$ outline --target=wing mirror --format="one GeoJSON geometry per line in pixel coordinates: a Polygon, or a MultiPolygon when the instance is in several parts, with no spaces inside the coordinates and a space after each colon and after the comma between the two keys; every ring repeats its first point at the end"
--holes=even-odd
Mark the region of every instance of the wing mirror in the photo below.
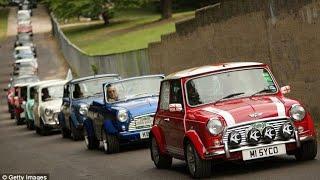
{"type": "Polygon", "coordinates": [[[291,88],[288,84],[287,86],[284,86],[280,88],[280,90],[283,95],[288,94],[291,92],[291,88]]]}
{"type": "Polygon", "coordinates": [[[182,110],[182,105],[180,104],[170,104],[169,107],[169,111],[172,112],[182,112],[183,108],[182,110]]]}

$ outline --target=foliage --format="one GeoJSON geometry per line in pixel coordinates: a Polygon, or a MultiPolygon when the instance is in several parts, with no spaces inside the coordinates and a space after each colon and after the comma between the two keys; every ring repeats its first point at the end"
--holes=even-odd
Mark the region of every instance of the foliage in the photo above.
{"type": "Polygon", "coordinates": [[[5,6],[9,4],[9,1],[7,0],[0,0],[0,6],[5,6]]]}
{"type": "Polygon", "coordinates": [[[53,11],[58,18],[63,19],[67,19],[80,16],[89,17],[95,19],[96,19],[100,16],[102,16],[105,22],[105,24],[109,24],[109,20],[113,17],[115,9],[122,8],[131,7],[139,4],[139,0],[67,0],[69,1],[61,0],[44,0],[44,1],[47,5],[51,11],[53,11]]]}
{"type": "Polygon", "coordinates": [[[91,64],[91,69],[93,73],[93,75],[97,75],[99,71],[99,67],[95,64],[91,64]]]}

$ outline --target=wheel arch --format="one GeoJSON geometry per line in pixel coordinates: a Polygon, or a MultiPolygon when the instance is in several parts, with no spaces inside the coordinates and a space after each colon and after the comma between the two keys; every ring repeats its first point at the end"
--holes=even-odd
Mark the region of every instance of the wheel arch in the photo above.
{"type": "Polygon", "coordinates": [[[206,152],[206,149],[202,142],[202,141],[195,130],[190,130],[186,132],[183,142],[184,150],[185,153],[185,148],[187,143],[191,143],[194,147],[197,153],[201,159],[205,159],[204,156],[206,152]]]}

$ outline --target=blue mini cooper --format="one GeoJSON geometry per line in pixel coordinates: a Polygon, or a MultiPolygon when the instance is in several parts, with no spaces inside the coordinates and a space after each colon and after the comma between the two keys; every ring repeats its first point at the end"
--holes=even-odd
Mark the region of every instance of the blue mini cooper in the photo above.
{"type": "Polygon", "coordinates": [[[157,108],[160,83],[163,79],[163,75],[151,75],[145,76],[124,79],[109,83],[103,84],[104,97],[95,99],[89,107],[88,117],[84,122],[84,132],[85,142],[88,149],[98,149],[102,140],[104,152],[106,153],[114,153],[119,152],[120,146],[132,143],[142,143],[148,141],[149,137],[149,132],[153,122],[153,118],[157,108]]]}
{"type": "Polygon", "coordinates": [[[63,138],[67,138],[71,137],[74,140],[80,140],[84,139],[83,134],[83,122],[87,113],[89,106],[95,98],[103,97],[103,92],[101,88],[104,83],[114,81],[120,79],[119,75],[115,74],[105,74],[103,75],[99,75],[81,78],[72,80],[67,83],[64,88],[64,95],[62,104],[59,115],[58,117],[63,138]]]}

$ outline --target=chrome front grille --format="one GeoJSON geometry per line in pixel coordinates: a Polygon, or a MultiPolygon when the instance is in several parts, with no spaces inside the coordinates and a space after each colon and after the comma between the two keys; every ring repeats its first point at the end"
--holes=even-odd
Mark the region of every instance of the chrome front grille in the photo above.
{"type": "Polygon", "coordinates": [[[128,131],[130,132],[133,131],[148,129],[150,129],[152,126],[154,117],[154,113],[152,114],[147,114],[140,116],[134,117],[131,121],[129,125],[128,131]]]}
{"type": "Polygon", "coordinates": [[[275,140],[279,140],[280,138],[280,134],[279,134],[281,126],[285,123],[289,122],[289,120],[287,119],[278,119],[274,120],[270,120],[253,122],[246,124],[241,125],[233,127],[227,129],[223,137],[223,142],[228,142],[228,138],[229,134],[233,131],[239,132],[241,135],[241,141],[240,146],[243,146],[248,145],[246,138],[247,136],[247,132],[253,124],[264,122],[266,123],[266,126],[270,126],[274,128],[276,132],[276,135],[275,140]]]}

